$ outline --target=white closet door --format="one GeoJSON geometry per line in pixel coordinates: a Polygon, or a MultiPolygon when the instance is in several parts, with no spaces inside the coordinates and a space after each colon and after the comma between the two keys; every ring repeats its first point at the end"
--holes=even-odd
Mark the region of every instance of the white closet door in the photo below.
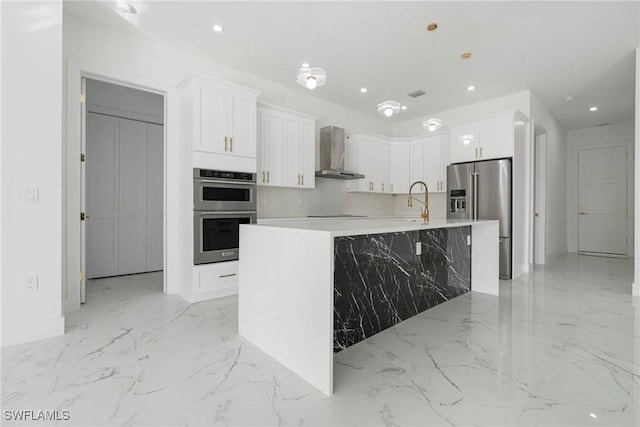
{"type": "Polygon", "coordinates": [[[147,214],[146,210],[147,198],[146,194],[147,174],[147,124],[142,122],[120,118],[120,142],[119,221],[119,274],[132,274],[146,271],[146,250],[147,246],[146,235],[147,214]]]}
{"type": "Polygon", "coordinates": [[[89,113],[87,123],[86,171],[86,213],[89,217],[86,221],[86,278],[94,278],[118,275],[118,156],[119,119],[94,113],[89,113]]]}
{"type": "Polygon", "coordinates": [[[148,155],[147,162],[148,166],[147,177],[147,232],[146,271],[157,271],[163,269],[163,125],[149,124],[147,137],[148,151],[148,155]]]}

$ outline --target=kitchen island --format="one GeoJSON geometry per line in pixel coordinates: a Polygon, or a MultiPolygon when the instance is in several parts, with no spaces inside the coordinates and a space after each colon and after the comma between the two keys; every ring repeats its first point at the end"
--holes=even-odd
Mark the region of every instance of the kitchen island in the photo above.
{"type": "Polygon", "coordinates": [[[498,295],[498,221],[431,220],[429,224],[410,218],[351,218],[340,219],[276,221],[240,226],[239,295],[239,334],[327,395],[333,393],[333,357],[335,353],[434,306],[469,291],[498,295]]]}

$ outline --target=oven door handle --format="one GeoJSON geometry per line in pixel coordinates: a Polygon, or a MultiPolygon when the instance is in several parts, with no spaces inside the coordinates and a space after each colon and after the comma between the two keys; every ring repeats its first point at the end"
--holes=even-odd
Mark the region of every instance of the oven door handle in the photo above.
{"type": "Polygon", "coordinates": [[[247,216],[254,215],[258,212],[254,211],[200,211],[194,210],[194,214],[201,215],[225,215],[223,216],[232,215],[245,215],[247,216]]]}
{"type": "Polygon", "coordinates": [[[197,181],[201,183],[212,184],[231,184],[241,186],[253,186],[257,183],[256,182],[255,180],[249,181],[245,181],[223,180],[217,180],[201,179],[197,179],[197,181]]]}

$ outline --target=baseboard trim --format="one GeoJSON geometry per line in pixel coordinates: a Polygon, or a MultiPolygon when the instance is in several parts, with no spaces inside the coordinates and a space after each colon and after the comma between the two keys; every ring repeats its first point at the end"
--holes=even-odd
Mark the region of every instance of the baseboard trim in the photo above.
{"type": "Polygon", "coordinates": [[[545,264],[547,264],[557,259],[563,255],[564,255],[568,252],[566,251],[557,251],[557,252],[550,254],[545,257],[545,264]]]}
{"type": "Polygon", "coordinates": [[[58,336],[64,334],[64,316],[59,318],[49,319],[15,326],[3,327],[0,340],[3,347],[26,343],[42,339],[58,336]]]}

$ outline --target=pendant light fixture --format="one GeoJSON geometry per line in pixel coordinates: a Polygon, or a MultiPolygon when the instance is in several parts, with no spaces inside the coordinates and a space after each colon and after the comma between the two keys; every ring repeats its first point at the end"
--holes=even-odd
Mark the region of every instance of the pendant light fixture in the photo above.
{"type": "Polygon", "coordinates": [[[297,82],[301,85],[309,89],[313,89],[326,83],[326,72],[321,68],[317,67],[311,68],[307,68],[303,67],[298,70],[297,75],[297,82]]]}
{"type": "Polygon", "coordinates": [[[393,101],[389,100],[382,103],[378,104],[377,109],[378,112],[386,116],[387,117],[391,117],[394,113],[398,113],[400,111],[401,107],[400,103],[393,101]]]}
{"type": "Polygon", "coordinates": [[[442,125],[442,120],[441,120],[437,118],[431,118],[423,122],[423,127],[427,128],[429,132],[433,132],[439,129],[442,125]]]}
{"type": "MultiPolygon", "coordinates": [[[[323,86],[326,82],[326,72],[322,68],[316,67],[311,68],[308,63],[304,63],[297,73],[296,78],[297,82],[304,87],[312,90],[319,86],[323,86]]],[[[312,18],[313,12],[313,3],[310,1],[309,22],[309,34],[313,37],[313,22],[312,18]]]]}
{"type": "MultiPolygon", "coordinates": [[[[377,111],[382,114],[386,117],[390,117],[401,110],[401,104],[395,101],[389,99],[377,105],[377,111]]],[[[388,51],[391,52],[390,25],[390,0],[387,4],[388,21],[387,24],[387,38],[389,41],[389,47],[388,51]]],[[[389,81],[389,71],[387,67],[387,74],[388,96],[390,92],[389,81]]]]}
{"type": "MultiPolygon", "coordinates": [[[[467,133],[459,136],[457,140],[464,145],[468,145],[475,142],[476,138],[474,134],[469,133],[468,124],[468,102],[465,107],[466,127],[467,133]]],[[[462,60],[467,64],[472,55],[471,56],[471,52],[464,52],[461,56],[462,60]]],[[[468,71],[468,64],[465,67],[465,73],[468,79],[469,72],[468,71]]]]}
{"type": "MultiPolygon", "coordinates": [[[[422,123],[423,127],[427,129],[430,132],[434,132],[443,126],[442,120],[434,117],[430,118],[422,123]]],[[[426,28],[432,35],[428,37],[431,39],[435,36],[435,32],[438,28],[438,24],[434,22],[430,22],[426,27],[426,28]]],[[[435,50],[433,47],[434,42],[431,42],[431,50],[434,52],[431,54],[435,56],[435,50]]],[[[431,89],[435,94],[435,90],[433,88],[433,78],[431,78],[431,89]]]]}

